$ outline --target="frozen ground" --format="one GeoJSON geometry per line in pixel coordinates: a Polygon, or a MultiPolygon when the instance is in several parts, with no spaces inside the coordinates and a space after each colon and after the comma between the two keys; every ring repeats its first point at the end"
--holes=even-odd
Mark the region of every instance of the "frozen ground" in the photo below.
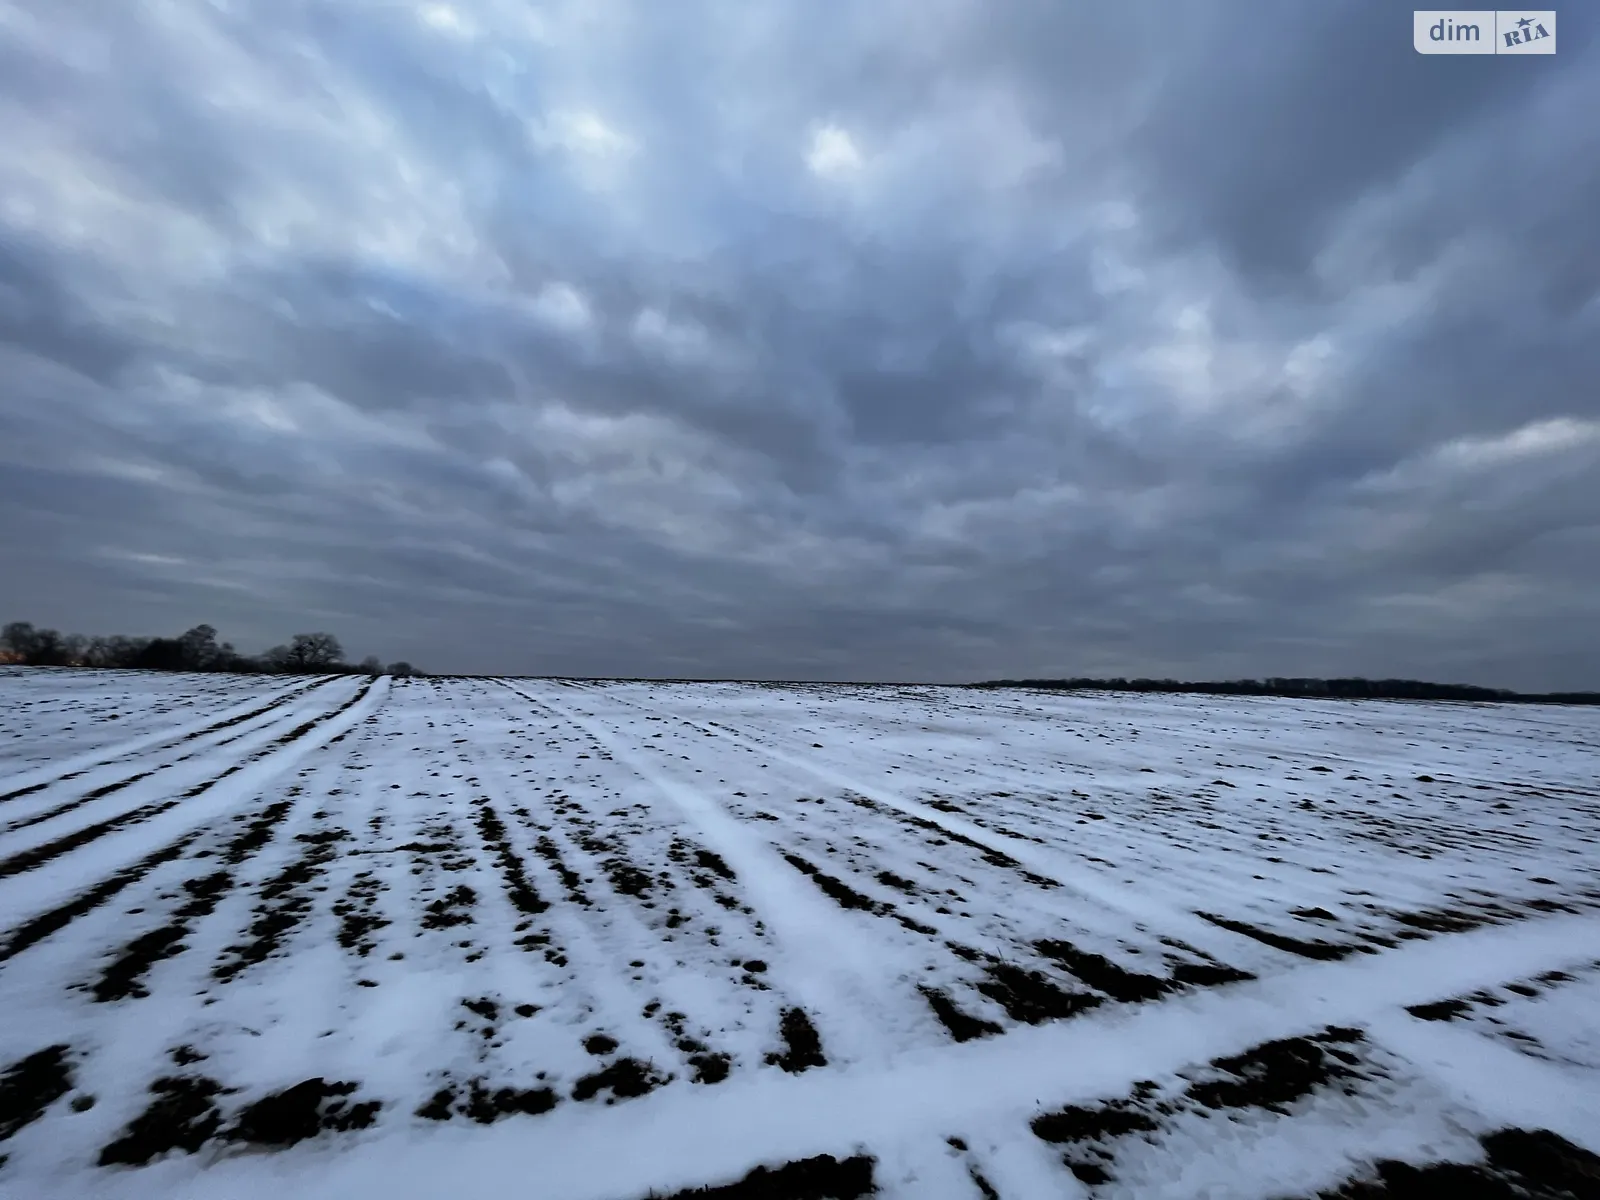
{"type": "Polygon", "coordinates": [[[24,1197],[537,1197],[541,1200],[630,1200],[708,1186],[718,1196],[1052,1197],[1600,1196],[1600,714],[1585,709],[741,685],[577,685],[521,680],[297,680],[0,670],[0,1195],[24,1197]]]}

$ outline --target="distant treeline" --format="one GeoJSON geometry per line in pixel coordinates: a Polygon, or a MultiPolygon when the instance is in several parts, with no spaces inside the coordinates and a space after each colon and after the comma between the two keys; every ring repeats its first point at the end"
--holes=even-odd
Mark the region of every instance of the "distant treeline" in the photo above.
{"type": "Polygon", "coordinates": [[[29,622],[13,622],[0,629],[0,663],[40,666],[249,673],[408,675],[423,674],[404,661],[384,665],[374,656],[355,664],[346,663],[339,639],[328,633],[295,634],[291,641],[255,656],[240,655],[229,642],[218,642],[216,629],[205,623],[174,637],[86,636],[36,628],[29,622]]]}
{"type": "Polygon", "coordinates": [[[1193,682],[1168,679],[1074,678],[984,681],[970,686],[981,688],[1022,687],[1053,690],[1100,690],[1258,696],[1275,696],[1362,699],[1409,699],[1593,705],[1600,704],[1600,692],[1519,693],[1511,690],[1400,679],[1371,680],[1362,678],[1280,678],[1193,682]]]}

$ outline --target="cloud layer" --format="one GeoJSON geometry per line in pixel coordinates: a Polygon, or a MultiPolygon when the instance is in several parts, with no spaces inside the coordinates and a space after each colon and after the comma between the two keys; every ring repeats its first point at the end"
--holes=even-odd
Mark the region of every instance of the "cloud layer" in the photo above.
{"type": "Polygon", "coordinates": [[[1025,675],[1408,675],[1536,689],[1600,684],[1600,122],[1600,58],[1574,9],[1554,58],[1417,57],[1408,13],[1376,0],[1264,9],[1212,0],[1091,7],[1046,0],[680,0],[458,0],[454,3],[0,0],[0,591],[6,617],[93,631],[168,632],[205,619],[251,649],[306,627],[440,671],[940,680],[1025,675]]]}

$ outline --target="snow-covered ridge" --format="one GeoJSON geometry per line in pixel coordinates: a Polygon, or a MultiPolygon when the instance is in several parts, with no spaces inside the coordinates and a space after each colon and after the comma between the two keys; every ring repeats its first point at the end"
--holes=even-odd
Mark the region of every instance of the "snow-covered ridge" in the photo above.
{"type": "Polygon", "coordinates": [[[92,677],[0,672],[0,1194],[46,1197],[503,1196],[623,1200],[711,1185],[722,1195],[1269,1197],[1331,1195],[1385,1163],[1457,1161],[1529,1186],[1600,1165],[1600,962],[1600,729],[1588,709],[815,686],[576,684],[527,680],[296,681],[94,672],[92,677]]]}

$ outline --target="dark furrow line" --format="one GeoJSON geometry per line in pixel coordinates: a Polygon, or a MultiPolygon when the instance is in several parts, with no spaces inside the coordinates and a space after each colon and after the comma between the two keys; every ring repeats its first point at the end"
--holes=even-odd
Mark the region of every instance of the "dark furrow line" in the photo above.
{"type": "Polygon", "coordinates": [[[259,904],[254,911],[254,918],[246,931],[249,940],[226,946],[211,970],[212,977],[221,982],[229,982],[249,967],[266,961],[280,948],[284,937],[298,928],[313,911],[312,887],[338,852],[336,843],[349,838],[350,834],[340,827],[296,835],[296,840],[307,846],[301,857],[288,864],[258,890],[259,904]]]}
{"type": "MultiPolygon", "coordinates": [[[[261,715],[300,697],[321,684],[321,680],[286,693],[259,708],[215,723],[200,730],[148,747],[147,751],[158,750],[173,744],[194,740],[261,715]]],[[[101,761],[64,775],[0,795],[0,803],[24,797],[87,773],[117,760],[121,755],[113,755],[101,761]]],[[[145,777],[162,768],[158,768],[94,793],[84,799],[98,798],[145,777]]],[[[177,761],[184,761],[193,755],[186,755],[177,761]]],[[[12,828],[24,828],[23,824],[12,828]]]]}
{"type": "Polygon", "coordinates": [[[40,824],[72,811],[84,805],[124,789],[153,775],[158,771],[185,761],[193,755],[185,755],[171,763],[162,765],[101,787],[32,817],[18,820],[6,826],[0,833],[9,834],[40,824]]]}
{"type": "MultiPolygon", "coordinates": [[[[48,937],[145,876],[151,870],[180,856],[205,831],[194,830],[154,852],[133,865],[115,873],[70,901],[32,919],[11,933],[0,945],[0,963],[4,963],[17,954],[48,937]]],[[[337,710],[309,720],[252,757],[252,761],[354,706],[369,693],[376,681],[370,682],[337,710]]],[[[245,763],[238,763],[216,778],[192,789],[182,798],[190,798],[204,791],[241,768],[245,763]]]]}
{"type": "Polygon", "coordinates": [[[208,780],[191,788],[176,799],[148,804],[124,814],[87,826],[49,842],[18,853],[0,862],[0,879],[35,869],[117,830],[155,817],[175,807],[183,800],[198,796],[244,768],[303,736],[319,725],[340,715],[364,698],[373,685],[370,681],[367,686],[334,711],[315,716],[208,780]]]}
{"type": "Polygon", "coordinates": [[[486,797],[476,803],[476,823],[481,838],[492,854],[500,870],[508,897],[519,912],[529,915],[538,915],[550,907],[538,894],[536,889],[526,876],[524,863],[512,848],[505,825],[486,797]]]}
{"type": "Polygon", "coordinates": [[[1356,952],[1373,952],[1370,947],[1317,941],[1309,942],[1266,930],[1245,922],[1197,910],[1196,915],[1216,926],[1237,933],[1273,948],[1302,957],[1318,961],[1339,961],[1356,952]]]}
{"type": "Polygon", "coordinates": [[[152,869],[178,858],[200,835],[201,831],[194,831],[152,853],[131,866],[117,872],[67,903],[33,918],[9,934],[0,945],[0,964],[5,962],[40,941],[50,936],[146,876],[152,869]]]}
{"type": "Polygon", "coordinates": [[[175,799],[145,805],[124,814],[85,827],[51,841],[18,853],[0,862],[0,880],[34,869],[123,827],[141,822],[176,807],[180,801],[175,799]]]}
{"type": "MultiPolygon", "coordinates": [[[[122,780],[105,785],[44,813],[17,821],[0,830],[0,834],[13,833],[66,814],[91,802],[125,789],[155,774],[226,746],[249,735],[249,731],[241,731],[210,746],[194,749],[174,759],[122,780]]],[[[306,692],[303,688],[266,706],[217,724],[195,734],[185,736],[182,740],[188,741],[259,716],[306,692]]],[[[70,778],[86,772],[75,772],[70,778]]]]}
{"type": "MultiPolygon", "coordinates": [[[[96,1001],[103,1002],[149,995],[143,980],[156,963],[187,950],[185,939],[192,933],[193,923],[209,915],[234,888],[237,880],[225,870],[184,881],[183,888],[191,898],[172,913],[172,921],[127,942],[90,989],[96,1001]]],[[[269,806],[247,821],[245,828],[223,847],[219,858],[230,867],[244,864],[268,844],[295,803],[292,797],[269,806]]]]}

